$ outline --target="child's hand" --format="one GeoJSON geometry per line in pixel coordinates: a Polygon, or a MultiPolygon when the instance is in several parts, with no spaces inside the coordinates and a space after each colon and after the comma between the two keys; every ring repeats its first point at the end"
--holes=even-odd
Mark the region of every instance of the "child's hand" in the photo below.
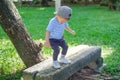
{"type": "Polygon", "coordinates": [[[49,42],[45,42],[44,45],[44,47],[50,48],[51,47],[49,42]]]}
{"type": "Polygon", "coordinates": [[[76,32],[73,30],[71,31],[72,35],[76,35],[76,32]]]}

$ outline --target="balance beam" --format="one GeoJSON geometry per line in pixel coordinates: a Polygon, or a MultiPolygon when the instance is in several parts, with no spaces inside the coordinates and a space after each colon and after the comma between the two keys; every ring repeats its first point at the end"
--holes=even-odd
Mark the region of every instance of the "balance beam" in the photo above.
{"type": "Polygon", "coordinates": [[[67,58],[71,59],[72,63],[70,64],[61,64],[61,68],[59,69],[54,69],[52,65],[52,58],[39,63],[23,71],[23,80],[66,80],[75,73],[84,67],[86,67],[87,66],[92,68],[96,70],[97,69],[102,66],[102,62],[100,62],[101,56],[101,48],[93,46],[80,45],[69,49],[67,54],[67,58]],[[91,64],[93,64],[95,65],[93,68],[93,65],[91,67],[91,64]]]}

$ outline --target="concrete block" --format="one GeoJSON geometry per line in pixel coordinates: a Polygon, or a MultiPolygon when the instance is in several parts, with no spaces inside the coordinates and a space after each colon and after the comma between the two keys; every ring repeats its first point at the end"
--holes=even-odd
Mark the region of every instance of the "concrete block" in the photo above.
{"type": "Polygon", "coordinates": [[[67,55],[68,58],[72,60],[72,63],[70,64],[61,64],[61,68],[59,69],[54,69],[52,65],[52,59],[49,59],[39,63],[25,70],[24,69],[23,75],[23,79],[26,80],[64,80],[68,79],[68,78],[79,70],[86,66],[88,66],[88,64],[92,62],[96,62],[100,57],[101,59],[101,48],[93,46],[80,45],[69,49],[67,55]]]}

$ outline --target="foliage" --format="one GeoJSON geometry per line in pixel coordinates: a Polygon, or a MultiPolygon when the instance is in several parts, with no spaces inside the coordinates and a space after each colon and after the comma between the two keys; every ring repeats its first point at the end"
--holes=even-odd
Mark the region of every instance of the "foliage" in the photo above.
{"type": "Polygon", "coordinates": [[[110,10],[120,10],[120,0],[102,0],[101,3],[101,5],[105,5],[106,6],[107,5],[110,10]]]}
{"type": "MultiPolygon", "coordinates": [[[[104,59],[104,61],[107,65],[104,70],[105,72],[109,72],[110,75],[120,75],[120,57],[119,59],[120,53],[120,42],[119,44],[120,38],[120,17],[119,12],[115,12],[107,11],[109,10],[105,7],[95,6],[86,6],[88,7],[80,6],[72,6],[73,12],[73,14],[71,19],[69,22],[70,27],[76,31],[78,35],[74,36],[73,36],[69,33],[65,31],[65,38],[68,43],[70,47],[73,46],[79,45],[79,44],[96,46],[100,46],[102,49],[102,55],[104,59]]],[[[53,16],[54,18],[54,9],[53,7],[43,8],[45,7],[38,8],[26,7],[22,7],[24,8],[20,8],[19,11],[22,17],[28,31],[34,40],[37,40],[42,39],[44,42],[45,38],[46,26],[47,26],[49,21],[53,16]]],[[[11,72],[14,73],[15,71],[25,69],[25,67],[18,55],[14,47],[10,41],[7,36],[1,28],[0,26],[0,76],[1,74],[0,80],[5,80],[3,75],[10,74],[11,72]]],[[[43,48],[44,53],[46,56],[50,56],[52,55],[52,51],[51,49],[43,48]]],[[[16,75],[14,74],[7,77],[10,78],[18,76],[17,77],[17,78],[21,76],[21,73],[17,73],[16,75]]]]}

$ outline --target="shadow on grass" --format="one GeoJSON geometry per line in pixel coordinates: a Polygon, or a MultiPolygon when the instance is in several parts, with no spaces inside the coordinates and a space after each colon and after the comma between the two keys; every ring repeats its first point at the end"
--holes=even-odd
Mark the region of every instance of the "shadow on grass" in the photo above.
{"type": "Polygon", "coordinates": [[[7,75],[2,75],[0,76],[0,80],[22,80],[21,75],[22,77],[22,71],[17,71],[16,73],[7,75]]]}

